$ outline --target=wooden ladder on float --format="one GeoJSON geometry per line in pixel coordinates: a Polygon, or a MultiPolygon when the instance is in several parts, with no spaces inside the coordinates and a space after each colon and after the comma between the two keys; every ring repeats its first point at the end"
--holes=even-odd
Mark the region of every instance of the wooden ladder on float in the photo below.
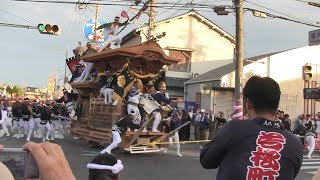
{"type": "MultiPolygon", "coordinates": [[[[96,105],[104,104],[104,102],[103,98],[90,98],[90,101],[89,112],[94,112],[96,105]]],[[[100,106],[100,107],[102,111],[102,106],[100,106]]]]}

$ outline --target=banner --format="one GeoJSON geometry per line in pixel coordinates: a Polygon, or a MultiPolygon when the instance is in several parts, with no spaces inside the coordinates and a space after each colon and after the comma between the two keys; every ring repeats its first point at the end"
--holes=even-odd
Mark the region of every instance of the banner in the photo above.
{"type": "Polygon", "coordinates": [[[80,58],[79,60],[79,56],[74,56],[74,57],[66,59],[66,63],[71,73],[73,74],[74,70],[76,69],[75,66],[77,64],[79,64],[80,58]]]}
{"type": "MultiPolygon", "coordinates": [[[[146,84],[151,81],[153,84],[156,90],[158,90],[158,86],[161,81],[165,82],[165,72],[163,69],[156,77],[152,78],[148,78],[147,80],[148,82],[146,84]]],[[[144,84],[145,86],[145,83],[144,84]]]]}
{"type": "Polygon", "coordinates": [[[124,68],[119,71],[121,72],[120,74],[117,78],[117,82],[115,86],[114,87],[113,99],[118,99],[116,100],[122,99],[125,97],[132,87],[133,82],[135,79],[132,75],[129,69],[128,64],[126,64],[122,67],[124,68]]]}
{"type": "Polygon", "coordinates": [[[53,95],[54,93],[54,89],[56,78],[54,74],[52,75],[50,75],[48,81],[48,91],[50,95],[53,95]]]}

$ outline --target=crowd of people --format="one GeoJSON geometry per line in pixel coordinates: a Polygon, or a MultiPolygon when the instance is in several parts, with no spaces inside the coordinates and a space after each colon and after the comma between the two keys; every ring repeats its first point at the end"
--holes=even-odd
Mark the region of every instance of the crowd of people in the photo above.
{"type": "Polygon", "coordinates": [[[70,118],[76,118],[74,108],[72,97],[72,93],[68,93],[68,91],[64,89],[64,96],[54,101],[40,101],[39,99],[31,100],[28,98],[12,99],[0,99],[0,124],[6,135],[7,136],[14,136],[17,138],[25,137],[26,141],[30,141],[34,137],[42,139],[43,141],[47,141],[54,140],[56,130],[58,133],[58,137],[63,140],[64,136],[64,132],[66,128],[70,126],[70,118]]]}
{"type": "MultiPolygon", "coordinates": [[[[213,140],[206,144],[201,151],[200,160],[201,165],[207,169],[219,168],[216,179],[221,180],[248,179],[268,179],[291,180],[296,178],[300,170],[303,159],[303,147],[298,137],[289,130],[284,127],[284,120],[290,122],[285,114],[278,110],[281,93],[278,83],[272,79],[267,77],[263,78],[255,76],[248,80],[243,90],[244,98],[246,98],[246,109],[250,120],[242,121],[233,120],[226,123],[219,129],[213,140]]],[[[46,142],[38,144],[29,141],[24,147],[25,150],[29,150],[34,156],[40,168],[40,178],[47,179],[60,179],[59,177],[63,177],[62,179],[73,180],[75,178],[68,164],[60,147],[57,145],[46,142]],[[48,159],[51,161],[43,161],[43,159],[48,159]],[[50,158],[45,157],[50,156],[50,158]]],[[[86,166],[89,170],[89,179],[115,179],[119,179],[119,174],[123,168],[122,162],[108,153],[103,153],[95,158],[86,166]]],[[[133,120],[135,116],[134,110],[129,115],[118,122],[115,127],[115,131],[119,131],[119,127],[127,128],[129,124],[134,125],[133,120]]],[[[205,118],[205,111],[200,109],[199,123],[206,122],[209,118],[205,118]]],[[[179,116],[176,111],[172,116],[173,124],[180,123],[179,116]]],[[[308,128],[312,123],[306,119],[302,119],[302,128],[308,128]]],[[[320,178],[320,170],[318,170],[312,180],[316,180],[320,178]]],[[[311,128],[305,131],[307,138],[311,128]]],[[[316,117],[319,118],[319,112],[316,117]]],[[[224,117],[220,114],[220,118],[224,117]]],[[[309,114],[306,118],[310,118],[309,114]]]]}

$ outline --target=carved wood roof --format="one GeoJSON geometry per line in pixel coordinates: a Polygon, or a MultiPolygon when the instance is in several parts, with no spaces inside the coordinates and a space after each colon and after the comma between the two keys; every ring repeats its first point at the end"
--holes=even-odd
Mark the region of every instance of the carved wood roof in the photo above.
{"type": "Polygon", "coordinates": [[[160,61],[164,63],[169,65],[171,64],[175,64],[181,61],[182,60],[171,57],[167,56],[160,46],[155,42],[151,40],[141,44],[129,47],[126,47],[115,49],[106,50],[102,52],[87,55],[80,57],[85,61],[95,63],[103,61],[113,61],[119,59],[121,59],[130,58],[131,60],[136,59],[141,59],[147,61],[160,61]]]}

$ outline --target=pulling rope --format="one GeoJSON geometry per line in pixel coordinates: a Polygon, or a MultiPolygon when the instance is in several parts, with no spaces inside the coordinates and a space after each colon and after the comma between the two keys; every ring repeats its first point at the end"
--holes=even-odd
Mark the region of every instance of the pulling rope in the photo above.
{"type": "Polygon", "coordinates": [[[158,145],[173,144],[183,144],[198,143],[202,143],[209,142],[212,140],[199,140],[195,141],[188,141],[172,142],[155,142],[155,141],[150,143],[142,144],[144,146],[153,146],[158,145]]]}

